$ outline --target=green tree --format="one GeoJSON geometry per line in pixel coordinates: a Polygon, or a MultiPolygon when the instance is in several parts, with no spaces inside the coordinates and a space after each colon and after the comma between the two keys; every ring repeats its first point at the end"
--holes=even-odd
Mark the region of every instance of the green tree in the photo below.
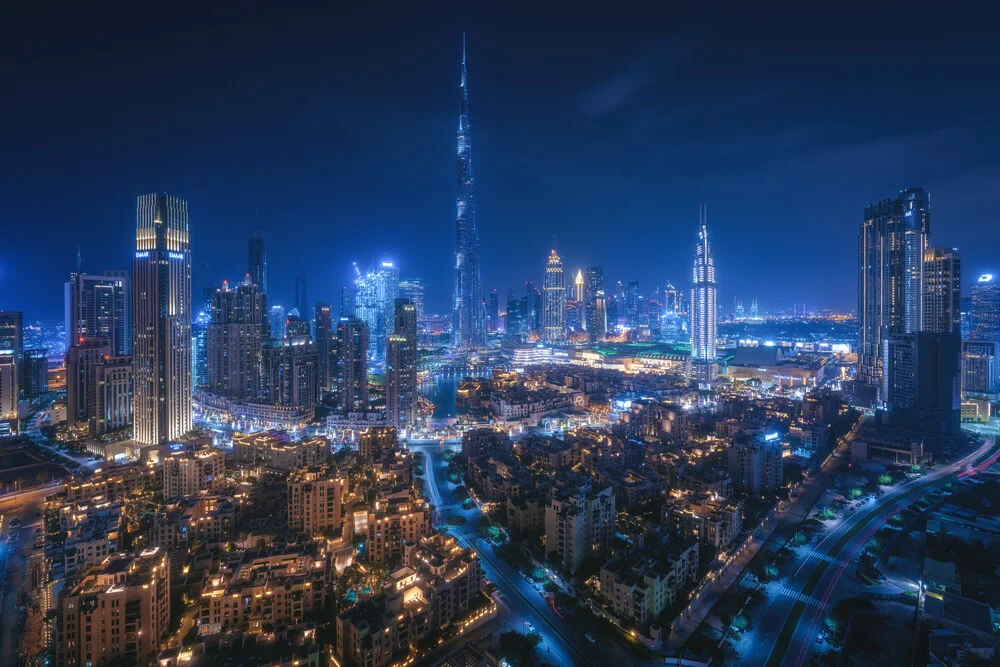
{"type": "Polygon", "coordinates": [[[517,666],[534,665],[534,654],[535,648],[541,641],[541,636],[536,633],[525,634],[515,631],[511,631],[500,634],[498,646],[500,655],[512,665],[517,666]]]}

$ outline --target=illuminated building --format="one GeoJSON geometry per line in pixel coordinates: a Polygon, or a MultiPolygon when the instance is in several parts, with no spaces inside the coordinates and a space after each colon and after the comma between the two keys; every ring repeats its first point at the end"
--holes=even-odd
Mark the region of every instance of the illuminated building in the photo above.
{"type": "Polygon", "coordinates": [[[555,487],[545,513],[545,549],[565,574],[574,574],[587,559],[604,560],[611,554],[615,533],[615,497],[611,485],[596,492],[589,482],[561,483],[555,487]]]}
{"type": "Polygon", "coordinates": [[[258,228],[252,234],[248,242],[248,272],[251,282],[259,287],[262,293],[266,294],[268,290],[267,259],[267,255],[262,231],[258,228]]]}
{"type": "Polygon", "coordinates": [[[164,510],[153,515],[149,539],[152,546],[174,552],[187,553],[189,548],[200,546],[209,549],[216,549],[227,541],[232,534],[235,522],[236,504],[230,499],[218,496],[199,496],[180,499],[174,502],[168,502],[164,510]]]}
{"type": "Polygon", "coordinates": [[[93,403],[93,408],[87,410],[90,421],[90,432],[92,436],[98,436],[129,427],[134,421],[134,372],[133,361],[130,356],[112,356],[104,358],[102,362],[92,368],[93,378],[88,394],[93,403]]]}
{"type": "Polygon", "coordinates": [[[566,336],[566,326],[565,322],[566,310],[566,296],[565,277],[561,260],[554,249],[550,253],[547,263],[545,279],[543,286],[544,295],[543,316],[543,328],[545,341],[558,343],[564,341],[566,336]]]}
{"type": "Polygon", "coordinates": [[[68,349],[66,354],[67,384],[67,422],[70,427],[88,423],[95,414],[91,411],[96,405],[93,394],[96,388],[94,381],[96,368],[104,363],[105,359],[110,358],[111,350],[108,340],[103,338],[84,339],[68,349]]]}
{"type": "Polygon", "coordinates": [[[499,328],[499,295],[495,287],[489,292],[487,308],[487,328],[490,333],[498,332],[499,328]]]}
{"type": "Polygon", "coordinates": [[[0,438],[18,434],[19,429],[18,412],[18,369],[16,356],[10,350],[0,349],[0,438]]]}
{"type": "Polygon", "coordinates": [[[929,198],[922,188],[913,188],[901,192],[899,196],[866,207],[859,228],[858,290],[859,336],[857,382],[860,386],[855,398],[861,402],[875,402],[877,389],[882,385],[884,369],[884,340],[890,335],[918,331],[922,322],[922,262],[930,229],[929,198]]]}
{"type": "Polygon", "coordinates": [[[366,323],[356,318],[341,318],[337,328],[337,344],[338,348],[337,373],[338,405],[342,414],[346,415],[353,412],[368,412],[368,381],[367,364],[368,332],[366,323]]]}
{"type": "Polygon", "coordinates": [[[105,271],[103,275],[91,275],[83,273],[73,273],[65,286],[65,318],[67,342],[67,349],[82,339],[97,337],[107,339],[111,348],[111,353],[118,356],[131,354],[132,338],[130,280],[127,271],[105,271]]]}
{"type": "Polygon", "coordinates": [[[138,197],[136,247],[133,263],[133,358],[135,369],[134,439],[143,444],[157,444],[179,437],[192,429],[191,278],[191,255],[188,231],[188,206],[186,201],[168,194],[151,194],[138,197]]]}
{"type": "Polygon", "coordinates": [[[940,333],[919,332],[891,335],[885,342],[884,358],[886,363],[883,379],[883,395],[892,423],[904,429],[937,434],[953,435],[958,433],[960,426],[960,372],[961,342],[957,332],[940,333]]]}
{"type": "Polygon", "coordinates": [[[407,545],[416,543],[431,531],[430,518],[430,509],[425,500],[410,494],[406,496],[379,497],[367,515],[368,537],[366,545],[369,561],[373,563],[383,563],[402,556],[407,545]]]}
{"type": "Polygon", "coordinates": [[[319,398],[319,358],[316,346],[303,336],[288,338],[284,344],[271,343],[262,350],[261,394],[259,400],[265,403],[292,407],[313,414],[319,398]]]}
{"type": "Polygon", "coordinates": [[[23,313],[19,311],[0,311],[0,354],[4,356],[12,366],[14,378],[7,384],[14,389],[14,410],[0,410],[0,414],[6,413],[15,415],[14,431],[17,431],[16,422],[17,402],[21,386],[21,373],[23,353],[23,313]]]}
{"type": "Polygon", "coordinates": [[[268,316],[270,335],[272,339],[281,340],[285,337],[285,331],[286,311],[282,306],[278,305],[271,306],[268,316]]]}
{"type": "Polygon", "coordinates": [[[606,337],[607,331],[608,317],[607,308],[608,300],[603,290],[598,290],[595,295],[594,302],[594,317],[588,324],[588,329],[592,340],[599,341],[603,341],[606,337]]]}
{"type": "Polygon", "coordinates": [[[506,308],[505,339],[513,341],[523,341],[527,340],[530,326],[530,309],[528,296],[516,298],[509,294],[506,308]]]}
{"type": "Polygon", "coordinates": [[[922,292],[923,301],[921,330],[939,333],[960,333],[961,315],[961,260],[957,250],[941,248],[927,248],[924,254],[922,273],[924,282],[922,292]]]}
{"type": "Polygon", "coordinates": [[[394,333],[388,336],[386,358],[386,399],[387,423],[393,427],[413,430],[416,422],[418,403],[417,368],[418,357],[417,342],[417,322],[416,307],[406,299],[397,299],[395,305],[395,320],[394,333]]]}
{"type": "Polygon", "coordinates": [[[984,341],[968,340],[962,342],[961,383],[962,395],[994,395],[1000,392],[1000,341],[984,341]]]}
{"type": "Polygon", "coordinates": [[[398,287],[398,297],[405,298],[415,305],[417,321],[418,331],[422,330],[425,322],[424,296],[425,288],[422,280],[418,278],[400,281],[398,287]]]}
{"type": "Polygon", "coordinates": [[[379,459],[387,452],[398,449],[398,436],[397,429],[393,427],[377,426],[371,426],[360,433],[358,441],[358,455],[361,460],[370,461],[379,459]]]}
{"type": "Polygon", "coordinates": [[[606,326],[605,316],[598,313],[598,302],[603,302],[604,292],[604,276],[602,267],[586,267],[585,272],[584,309],[585,315],[585,328],[590,335],[590,341],[597,341],[603,340],[606,326]]]}
{"type": "Polygon", "coordinates": [[[201,387],[206,385],[208,381],[208,329],[211,322],[211,314],[203,311],[197,314],[192,323],[192,363],[193,383],[194,387],[201,387]]]}
{"type": "Polygon", "coordinates": [[[170,575],[166,552],[154,547],[146,549],[134,558],[121,554],[114,554],[90,572],[61,596],[56,643],[56,664],[62,667],[101,667],[113,662],[123,664],[148,664],[160,650],[161,640],[169,630],[170,614],[170,575]]]}
{"type": "Polygon", "coordinates": [[[574,300],[582,304],[584,301],[584,290],[585,284],[582,270],[579,270],[574,280],[574,300]]]}
{"type": "Polygon", "coordinates": [[[292,473],[287,480],[287,513],[289,529],[298,535],[311,536],[320,536],[327,532],[333,533],[341,528],[343,503],[348,491],[348,482],[345,476],[340,474],[336,469],[325,464],[300,469],[292,473]]]}
{"type": "Polygon", "coordinates": [[[302,317],[290,313],[286,318],[285,323],[285,343],[290,344],[304,344],[312,342],[311,328],[309,322],[302,317]]]}
{"type": "Polygon", "coordinates": [[[336,343],[333,322],[332,307],[324,302],[318,302],[315,309],[315,336],[317,351],[319,358],[319,365],[318,380],[321,393],[331,392],[333,387],[336,363],[336,343]]]}
{"type": "Polygon", "coordinates": [[[161,475],[163,497],[168,499],[184,496],[216,493],[225,487],[225,455],[221,450],[217,450],[208,445],[186,446],[163,457],[161,475]]]}
{"type": "Polygon", "coordinates": [[[294,442],[286,432],[279,430],[251,433],[235,433],[233,437],[233,456],[236,462],[266,469],[286,472],[300,468],[323,464],[329,457],[330,447],[327,441],[319,437],[311,437],[294,442]]]}
{"type": "Polygon", "coordinates": [[[972,286],[971,291],[971,338],[976,340],[993,341],[1000,341],[1000,284],[992,274],[982,274],[972,286]]]}
{"type": "Polygon", "coordinates": [[[213,294],[211,306],[211,320],[207,333],[207,386],[211,391],[220,395],[240,399],[252,399],[258,397],[262,367],[261,351],[263,343],[264,319],[264,298],[259,286],[251,282],[248,275],[246,281],[231,290],[227,282],[213,294]]]}
{"type": "Polygon", "coordinates": [[[461,98],[457,142],[456,250],[453,320],[453,343],[457,348],[476,349],[485,345],[485,322],[479,264],[480,247],[475,212],[475,191],[472,164],[471,132],[469,120],[469,104],[465,36],[463,32],[463,46],[461,70],[461,98]]]}
{"type": "Polygon", "coordinates": [[[700,211],[699,240],[697,246],[693,269],[693,279],[690,304],[690,322],[692,373],[700,387],[705,387],[714,380],[717,374],[717,326],[718,312],[714,265],[707,230],[707,207],[703,204],[700,211]]]}
{"type": "Polygon", "coordinates": [[[474,549],[461,547],[453,536],[436,534],[420,537],[418,542],[406,546],[403,560],[404,566],[418,572],[423,599],[430,601],[432,627],[439,628],[462,619],[480,599],[480,590],[483,574],[478,555],[474,549]]]}
{"type": "Polygon", "coordinates": [[[394,309],[399,290],[399,269],[390,262],[382,262],[379,268],[358,276],[355,282],[355,316],[367,324],[368,338],[368,352],[376,364],[384,362],[388,336],[394,329],[395,314],[394,309]]]}
{"type": "Polygon", "coordinates": [[[43,349],[24,350],[22,355],[21,374],[19,390],[26,398],[35,397],[48,392],[48,350],[43,349]]]}
{"type": "Polygon", "coordinates": [[[309,316],[309,304],[307,292],[307,283],[305,273],[301,272],[296,275],[295,282],[295,308],[298,312],[299,317],[307,321],[309,316]]]}
{"type": "Polygon", "coordinates": [[[750,438],[738,436],[736,441],[730,445],[728,453],[728,472],[737,491],[752,494],[757,494],[778,489],[783,481],[782,447],[778,433],[768,433],[750,438]]]}
{"type": "Polygon", "coordinates": [[[626,322],[628,326],[633,328],[637,326],[639,322],[640,305],[641,299],[639,292],[639,283],[635,280],[629,280],[628,287],[625,296],[625,304],[626,322]]]}

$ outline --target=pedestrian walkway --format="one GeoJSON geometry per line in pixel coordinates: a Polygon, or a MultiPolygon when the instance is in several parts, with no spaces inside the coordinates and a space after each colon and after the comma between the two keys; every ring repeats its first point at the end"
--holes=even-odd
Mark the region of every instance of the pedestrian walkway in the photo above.
{"type": "Polygon", "coordinates": [[[850,564],[845,561],[835,558],[827,554],[818,552],[813,550],[806,553],[806,558],[817,558],[841,567],[846,567],[850,564]]]}
{"type": "Polygon", "coordinates": [[[786,587],[781,587],[777,590],[780,594],[816,607],[820,609],[825,609],[826,605],[814,598],[793,590],[789,589],[786,587]]]}

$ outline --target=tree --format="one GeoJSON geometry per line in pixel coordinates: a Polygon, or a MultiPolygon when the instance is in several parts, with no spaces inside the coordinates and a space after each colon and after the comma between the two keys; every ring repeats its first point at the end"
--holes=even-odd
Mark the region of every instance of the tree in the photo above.
{"type": "Polygon", "coordinates": [[[801,466],[793,461],[784,462],[783,471],[783,475],[788,485],[794,485],[801,482],[803,479],[803,472],[801,466]]]}
{"type": "Polygon", "coordinates": [[[498,647],[501,655],[512,665],[518,666],[534,664],[533,656],[535,648],[541,641],[541,636],[536,633],[525,634],[515,631],[511,631],[500,634],[498,647]]]}

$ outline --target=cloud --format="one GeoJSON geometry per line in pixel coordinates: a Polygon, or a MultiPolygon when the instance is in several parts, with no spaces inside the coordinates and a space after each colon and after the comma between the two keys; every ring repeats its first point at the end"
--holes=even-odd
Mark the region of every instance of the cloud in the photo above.
{"type": "Polygon", "coordinates": [[[677,38],[668,43],[661,44],[651,52],[634,59],[624,69],[608,79],[590,88],[581,95],[579,107],[581,112],[585,117],[594,119],[626,106],[644,90],[654,86],[691,52],[692,44],[688,39],[677,38]]]}

